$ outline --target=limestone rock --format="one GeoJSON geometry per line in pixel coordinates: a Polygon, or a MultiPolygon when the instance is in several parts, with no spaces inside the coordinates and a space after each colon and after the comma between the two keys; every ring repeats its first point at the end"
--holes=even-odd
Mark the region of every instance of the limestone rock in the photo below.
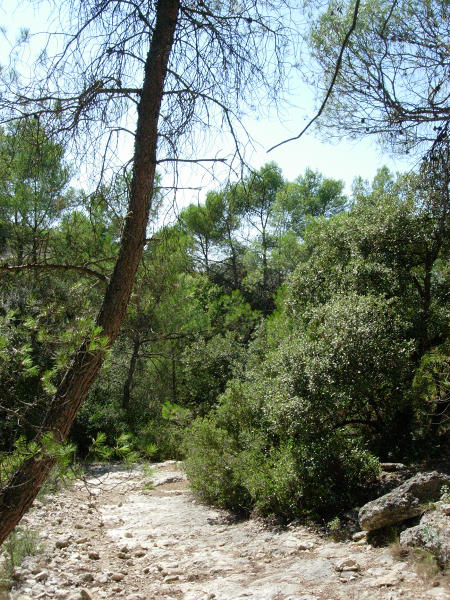
{"type": "Polygon", "coordinates": [[[358,571],[360,570],[360,566],[355,560],[351,558],[348,558],[343,560],[336,564],[336,570],[342,572],[349,572],[358,571]]]}
{"type": "Polygon", "coordinates": [[[92,598],[90,594],[84,589],[79,590],[81,591],[74,593],[76,594],[71,595],[69,600],[92,600],[92,598]]]}
{"type": "Polygon", "coordinates": [[[362,529],[369,531],[375,530],[390,525],[402,522],[410,518],[421,515],[425,509],[422,503],[438,499],[442,485],[450,485],[450,476],[434,471],[427,473],[420,473],[406,481],[395,489],[381,497],[366,504],[359,510],[359,521],[362,529]]]}
{"type": "Polygon", "coordinates": [[[443,511],[438,509],[425,513],[417,526],[407,529],[400,534],[400,545],[410,547],[418,547],[427,550],[437,557],[444,565],[450,561],[450,517],[443,511]]]}
{"type": "Polygon", "coordinates": [[[450,516],[450,503],[442,502],[442,501],[436,503],[436,509],[440,511],[445,515],[450,516]]]}
{"type": "Polygon", "coordinates": [[[380,463],[380,466],[383,471],[388,472],[394,472],[401,471],[406,469],[405,465],[401,463],[380,463]]]}

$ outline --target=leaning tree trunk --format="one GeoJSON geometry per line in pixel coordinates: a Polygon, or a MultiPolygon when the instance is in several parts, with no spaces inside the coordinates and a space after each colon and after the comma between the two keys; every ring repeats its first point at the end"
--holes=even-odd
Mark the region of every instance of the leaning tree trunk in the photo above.
{"type": "MultiPolygon", "coordinates": [[[[134,154],[134,163],[129,205],[118,258],[97,319],[110,344],[114,342],[124,318],[138,265],[142,255],[154,182],[156,162],[157,128],[168,62],[173,43],[179,10],[179,0],[157,0],[156,21],[148,55],[146,59],[144,81],[139,105],[134,154]]],[[[42,426],[40,436],[52,434],[57,441],[64,442],[77,413],[104,360],[104,350],[89,351],[89,339],[78,349],[55,394],[42,426]]],[[[43,450],[24,461],[13,477],[0,492],[0,545],[15,527],[32,503],[56,459],[43,450]]]]}

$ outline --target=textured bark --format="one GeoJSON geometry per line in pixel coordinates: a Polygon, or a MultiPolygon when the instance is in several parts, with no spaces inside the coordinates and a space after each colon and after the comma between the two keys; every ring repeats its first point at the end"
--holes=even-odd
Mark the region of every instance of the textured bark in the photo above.
{"type": "Polygon", "coordinates": [[[127,377],[124,386],[123,390],[122,405],[123,410],[127,413],[126,417],[128,420],[130,416],[128,413],[130,405],[133,380],[139,354],[141,343],[139,339],[135,339],[133,345],[133,349],[132,354],[129,365],[127,377]]]}
{"type": "MultiPolygon", "coordinates": [[[[165,78],[179,12],[179,0],[157,0],[156,23],[146,61],[144,81],[139,105],[135,144],[133,176],[130,193],[130,200],[118,258],[97,319],[111,346],[116,338],[124,317],[143,249],[153,188],[156,162],[157,129],[165,78]]],[[[44,420],[41,435],[52,433],[58,441],[65,441],[76,415],[104,360],[104,351],[89,351],[89,339],[78,350],[52,400],[50,408],[44,420]]],[[[6,487],[0,491],[0,545],[14,528],[31,505],[54,462],[54,458],[43,451],[32,458],[25,460],[6,487]]]]}

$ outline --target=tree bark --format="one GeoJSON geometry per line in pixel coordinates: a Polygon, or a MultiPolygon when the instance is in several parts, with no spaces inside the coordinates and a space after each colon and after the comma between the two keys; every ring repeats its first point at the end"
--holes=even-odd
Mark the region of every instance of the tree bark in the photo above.
{"type": "Polygon", "coordinates": [[[231,251],[232,268],[233,274],[233,280],[234,288],[232,289],[239,290],[239,278],[238,273],[237,260],[236,251],[233,243],[231,233],[231,229],[227,223],[226,228],[228,239],[229,246],[231,251]]]}
{"type": "MultiPolygon", "coordinates": [[[[145,75],[139,104],[135,143],[133,175],[128,211],[121,242],[120,252],[97,319],[110,345],[115,341],[124,317],[143,249],[153,188],[156,162],[157,130],[166,73],[179,13],[179,0],[158,0],[156,8],[156,22],[145,64],[145,75]]],[[[56,440],[62,442],[66,439],[74,419],[103,362],[105,354],[103,350],[89,351],[89,340],[86,340],[77,351],[54,396],[44,421],[38,441],[45,435],[52,434],[56,440]]],[[[55,458],[42,450],[24,461],[10,481],[0,492],[0,545],[15,527],[34,500],[47,475],[55,462],[55,458]]]]}
{"type": "Polygon", "coordinates": [[[141,343],[139,339],[135,339],[133,345],[133,349],[129,365],[127,377],[123,388],[122,407],[126,414],[126,418],[129,420],[130,415],[128,413],[130,405],[133,380],[139,354],[141,343]]]}

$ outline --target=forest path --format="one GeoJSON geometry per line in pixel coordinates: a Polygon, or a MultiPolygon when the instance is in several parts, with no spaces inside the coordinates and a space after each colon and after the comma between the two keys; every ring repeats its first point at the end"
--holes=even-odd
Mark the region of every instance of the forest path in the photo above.
{"type": "Polygon", "coordinates": [[[99,468],[82,481],[50,498],[44,503],[38,502],[25,518],[28,526],[40,530],[46,547],[40,555],[28,558],[17,572],[17,581],[10,597],[15,600],[45,598],[75,600],[125,599],[130,600],[375,600],[445,600],[450,595],[443,579],[438,587],[436,578],[425,581],[419,578],[412,564],[396,561],[387,549],[374,548],[353,542],[335,543],[300,525],[294,525],[281,531],[268,528],[256,520],[233,522],[227,513],[199,504],[193,497],[178,463],[169,461],[155,465],[152,489],[145,489],[145,479],[140,469],[99,468]]]}

